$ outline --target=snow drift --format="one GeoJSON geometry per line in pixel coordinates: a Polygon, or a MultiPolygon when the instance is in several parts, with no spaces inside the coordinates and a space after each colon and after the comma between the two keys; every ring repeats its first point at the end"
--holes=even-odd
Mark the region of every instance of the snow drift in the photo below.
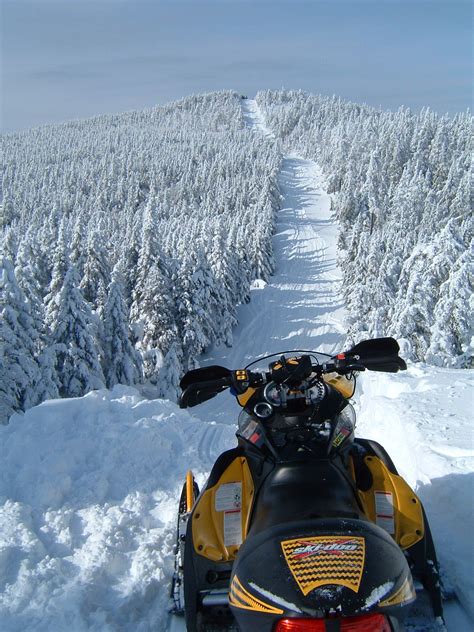
{"type": "Polygon", "coordinates": [[[131,387],[116,386],[112,391],[95,391],[80,399],[50,400],[22,415],[15,415],[8,426],[1,428],[2,464],[0,481],[0,628],[8,631],[95,630],[165,630],[177,499],[186,469],[193,468],[198,474],[209,470],[215,457],[232,442],[232,427],[199,421],[170,402],[162,400],[146,401],[131,387]]]}

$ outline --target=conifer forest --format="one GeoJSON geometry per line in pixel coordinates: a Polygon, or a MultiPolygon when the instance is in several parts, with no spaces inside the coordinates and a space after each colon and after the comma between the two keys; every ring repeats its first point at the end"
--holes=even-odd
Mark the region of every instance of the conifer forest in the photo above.
{"type": "Polygon", "coordinates": [[[274,270],[272,240],[280,198],[277,180],[283,153],[290,148],[322,166],[340,228],[339,249],[345,304],[349,318],[348,341],[389,334],[402,341],[404,357],[440,366],[472,367],[473,227],[470,194],[471,115],[440,116],[426,109],[416,114],[404,108],[393,112],[300,92],[268,91],[257,94],[257,101],[274,136],[257,136],[244,125],[240,94],[224,91],[191,97],[157,108],[42,127],[2,136],[0,235],[0,421],[6,423],[13,412],[25,410],[49,398],[82,396],[90,390],[119,384],[146,385],[158,396],[176,399],[179,379],[211,344],[231,346],[237,306],[248,301],[253,280],[268,280],[274,270]]]}

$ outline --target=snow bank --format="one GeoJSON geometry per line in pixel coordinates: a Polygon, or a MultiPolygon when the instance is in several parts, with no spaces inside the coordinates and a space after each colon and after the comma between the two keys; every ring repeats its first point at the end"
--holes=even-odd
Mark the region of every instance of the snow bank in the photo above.
{"type": "Polygon", "coordinates": [[[2,465],[0,478],[0,629],[12,631],[36,630],[40,631],[123,630],[145,631],[165,629],[177,502],[185,472],[190,467],[202,478],[219,452],[234,444],[232,427],[198,420],[168,401],[143,399],[134,388],[120,386],[111,391],[95,391],[82,398],[48,401],[22,415],[14,415],[9,426],[1,427],[2,465]]]}
{"type": "MultiPolygon", "coordinates": [[[[409,367],[408,371],[395,375],[364,373],[359,379],[359,405],[357,435],[380,441],[387,449],[400,473],[417,492],[425,507],[432,531],[446,589],[453,590],[466,611],[474,620],[474,550],[472,544],[472,534],[474,527],[474,459],[472,424],[473,389],[474,371],[436,368],[418,364],[409,367]]],[[[466,628],[452,626],[448,629],[467,630],[466,628]]]]}

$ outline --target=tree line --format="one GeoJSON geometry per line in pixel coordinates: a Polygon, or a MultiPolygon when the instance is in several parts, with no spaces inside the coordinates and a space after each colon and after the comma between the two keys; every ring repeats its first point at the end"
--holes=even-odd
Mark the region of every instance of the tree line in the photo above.
{"type": "Polygon", "coordinates": [[[238,95],[229,91],[187,98],[166,106],[34,129],[2,137],[2,204],[0,214],[0,419],[5,422],[13,411],[23,410],[48,398],[81,396],[90,389],[145,382],[153,386],[157,395],[175,398],[180,377],[211,344],[231,344],[237,305],[249,300],[250,283],[257,278],[267,279],[273,270],[272,237],[279,198],[276,181],[281,159],[278,148],[245,128],[238,95]]]}

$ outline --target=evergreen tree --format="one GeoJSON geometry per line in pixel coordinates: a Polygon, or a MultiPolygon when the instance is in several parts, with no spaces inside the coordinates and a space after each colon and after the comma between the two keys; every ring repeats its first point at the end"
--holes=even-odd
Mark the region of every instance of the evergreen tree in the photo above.
{"type": "Polygon", "coordinates": [[[166,354],[176,338],[177,332],[174,316],[174,306],[172,300],[170,281],[167,268],[157,240],[156,215],[156,209],[151,203],[145,210],[141,249],[138,260],[135,286],[132,294],[133,298],[130,314],[139,338],[138,347],[142,352],[144,360],[144,373],[146,378],[156,380],[162,356],[166,354]]]}
{"type": "Polygon", "coordinates": [[[159,371],[158,384],[159,392],[161,397],[177,402],[180,394],[179,382],[184,372],[182,362],[182,354],[179,346],[177,342],[173,342],[163,361],[163,365],[159,371]]]}
{"type": "Polygon", "coordinates": [[[93,389],[102,388],[104,384],[104,378],[99,360],[99,349],[93,334],[94,330],[92,314],[78,287],[79,283],[78,277],[74,268],[70,263],[62,286],[55,302],[56,308],[51,324],[52,340],[55,346],[56,356],[56,370],[59,382],[59,391],[62,397],[78,397],[93,389]]]}
{"type": "Polygon", "coordinates": [[[83,276],[80,284],[80,288],[85,299],[90,305],[95,310],[100,314],[103,310],[106,301],[107,289],[110,283],[111,275],[109,260],[106,248],[107,245],[103,233],[96,231],[91,231],[87,242],[86,253],[83,268],[83,276]]]}
{"type": "Polygon", "coordinates": [[[77,217],[75,222],[72,236],[70,260],[75,267],[79,277],[82,279],[84,275],[84,269],[86,258],[86,246],[87,244],[85,234],[84,219],[82,214],[77,217]]]}
{"type": "Polygon", "coordinates": [[[42,300],[40,281],[36,275],[36,258],[29,240],[25,238],[21,243],[18,252],[15,270],[15,275],[19,286],[24,293],[29,305],[34,328],[38,334],[35,343],[35,351],[38,355],[45,346],[47,336],[44,321],[44,306],[42,300]]]}
{"type": "Polygon", "coordinates": [[[57,323],[58,301],[59,295],[64,284],[66,274],[70,265],[65,226],[65,222],[61,222],[58,234],[58,241],[52,257],[52,268],[51,279],[48,291],[44,299],[45,307],[45,321],[50,330],[56,320],[57,323]]]}
{"type": "Polygon", "coordinates": [[[105,305],[103,320],[103,356],[102,365],[107,387],[111,388],[117,383],[134,385],[141,380],[141,358],[132,343],[128,317],[128,311],[123,296],[123,286],[119,272],[115,271],[113,279],[109,287],[107,301],[105,305]]]}
{"type": "Polygon", "coordinates": [[[10,415],[17,410],[24,410],[37,403],[36,386],[40,380],[40,372],[36,357],[36,352],[38,333],[35,329],[29,305],[23,293],[16,280],[12,263],[4,257],[0,257],[0,419],[2,423],[6,423],[10,415]]]}

